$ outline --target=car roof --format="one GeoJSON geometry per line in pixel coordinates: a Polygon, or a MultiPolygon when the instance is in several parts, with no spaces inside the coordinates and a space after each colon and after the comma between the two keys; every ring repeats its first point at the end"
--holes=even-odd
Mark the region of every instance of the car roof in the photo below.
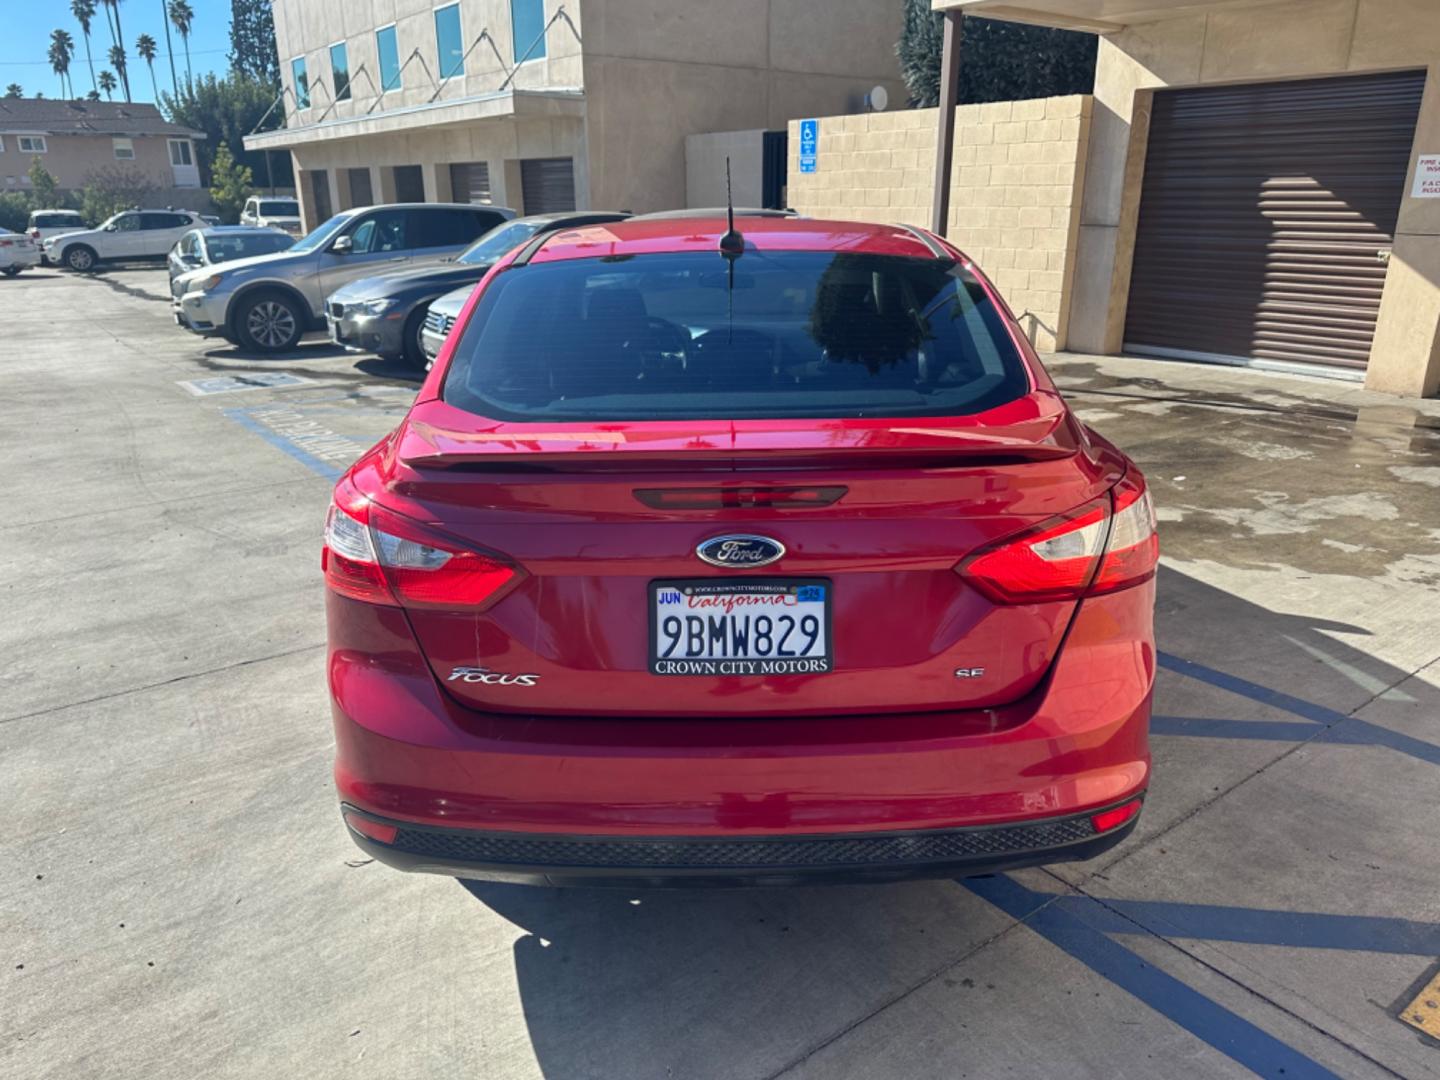
{"type": "Polygon", "coordinates": [[[253,234],[258,233],[285,236],[291,235],[281,230],[266,226],[228,225],[213,226],[213,224],[189,230],[206,236],[238,233],[253,234]]]}
{"type": "MultiPolygon", "coordinates": [[[[909,226],[806,218],[768,216],[736,219],[736,228],[741,232],[748,247],[760,250],[826,251],[932,258],[954,256],[927,235],[909,226]]],[[[532,263],[635,254],[718,251],[720,238],[729,228],[724,215],[712,217],[663,218],[641,217],[548,235],[529,257],[532,263]]]]}
{"type": "Polygon", "coordinates": [[[550,212],[526,215],[512,219],[504,224],[525,223],[547,223],[578,218],[607,218],[615,221],[624,220],[632,216],[628,211],[589,210],[573,210],[571,211],[550,212]]]}
{"type": "Polygon", "coordinates": [[[408,209],[415,208],[446,209],[458,209],[501,212],[508,212],[507,208],[495,206],[466,203],[448,202],[396,202],[394,203],[374,204],[338,212],[341,214],[355,214],[372,210],[383,209],[408,209]]]}
{"type": "Polygon", "coordinates": [[[79,211],[66,208],[38,208],[30,211],[32,216],[40,214],[54,214],[81,217],[82,215],[79,211]]]}

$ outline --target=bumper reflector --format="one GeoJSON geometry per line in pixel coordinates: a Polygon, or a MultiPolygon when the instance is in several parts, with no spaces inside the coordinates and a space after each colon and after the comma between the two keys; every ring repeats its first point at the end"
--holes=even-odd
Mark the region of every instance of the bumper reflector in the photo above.
{"type": "Polygon", "coordinates": [[[1143,802],[1139,799],[1134,799],[1127,803],[1092,815],[1091,822],[1097,833],[1111,830],[1129,821],[1138,815],[1143,802]]]}
{"type": "Polygon", "coordinates": [[[346,811],[343,816],[348,827],[357,832],[374,840],[387,844],[394,843],[399,830],[397,825],[373,822],[354,813],[346,811]]]}

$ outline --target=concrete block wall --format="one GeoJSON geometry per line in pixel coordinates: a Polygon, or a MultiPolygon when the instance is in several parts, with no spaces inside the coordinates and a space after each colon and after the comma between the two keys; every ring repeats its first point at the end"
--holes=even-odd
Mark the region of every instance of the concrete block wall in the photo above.
{"type": "MultiPolygon", "coordinates": [[[[1066,347],[1091,106],[1089,95],[1068,96],[957,107],[948,238],[973,258],[999,288],[1038,348],[1049,351],[1066,347]]],[[[934,108],[820,118],[816,172],[798,171],[799,120],[789,122],[788,203],[802,214],[835,219],[930,225],[938,113],[934,108]]]]}

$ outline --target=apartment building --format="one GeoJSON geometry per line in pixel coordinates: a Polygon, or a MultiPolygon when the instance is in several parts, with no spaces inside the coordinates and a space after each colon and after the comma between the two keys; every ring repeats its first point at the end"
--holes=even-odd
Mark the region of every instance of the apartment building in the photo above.
{"type": "Polygon", "coordinates": [[[718,131],[783,130],[791,117],[858,111],[871,87],[882,85],[897,102],[905,97],[893,48],[900,31],[901,5],[893,0],[460,0],[352,0],[334,5],[274,0],[274,16],[284,81],[285,128],[246,138],[246,148],[290,151],[308,226],[350,206],[386,201],[467,201],[511,206],[523,213],[580,208],[624,208],[640,212],[686,205],[685,136],[718,131]]]}

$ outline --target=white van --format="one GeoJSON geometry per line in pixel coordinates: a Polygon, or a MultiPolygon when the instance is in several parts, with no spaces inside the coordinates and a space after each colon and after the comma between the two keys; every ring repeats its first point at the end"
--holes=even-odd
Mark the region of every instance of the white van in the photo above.
{"type": "Polygon", "coordinates": [[[241,225],[278,228],[295,235],[299,235],[301,228],[300,208],[297,200],[291,197],[279,196],[252,196],[247,201],[239,219],[241,225]]]}

